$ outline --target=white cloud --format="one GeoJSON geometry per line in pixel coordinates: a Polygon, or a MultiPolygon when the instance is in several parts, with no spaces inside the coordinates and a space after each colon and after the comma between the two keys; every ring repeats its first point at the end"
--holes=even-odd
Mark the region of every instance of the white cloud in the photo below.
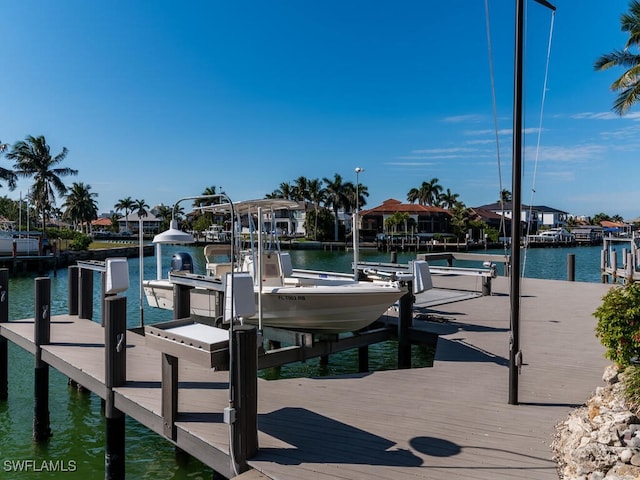
{"type": "Polygon", "coordinates": [[[486,120],[485,116],[476,114],[469,114],[467,115],[460,115],[456,116],[446,117],[442,120],[445,123],[463,123],[467,122],[476,123],[481,122],[486,120]]]}
{"type": "Polygon", "coordinates": [[[598,120],[615,120],[619,119],[640,120],[640,112],[628,113],[622,116],[610,111],[606,112],[583,112],[575,114],[569,117],[575,119],[598,120]]]}

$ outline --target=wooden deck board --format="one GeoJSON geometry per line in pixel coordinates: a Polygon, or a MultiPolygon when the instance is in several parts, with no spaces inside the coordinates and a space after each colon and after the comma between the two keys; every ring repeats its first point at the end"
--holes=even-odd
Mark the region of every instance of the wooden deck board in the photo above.
{"type": "MultiPolygon", "coordinates": [[[[441,305],[426,305],[432,300],[417,296],[416,312],[432,321],[417,320],[413,323],[440,334],[434,367],[316,379],[307,378],[272,381],[259,380],[258,422],[260,451],[249,463],[267,478],[282,480],[305,478],[328,479],[537,479],[557,479],[557,474],[549,446],[553,435],[553,426],[567,414],[572,406],[581,404],[600,383],[604,366],[603,349],[593,334],[595,320],[592,315],[608,285],[535,280],[523,280],[521,307],[521,345],[525,364],[519,379],[519,405],[508,405],[508,348],[509,314],[508,279],[498,278],[493,281],[494,295],[441,305]]],[[[222,410],[227,404],[228,373],[214,371],[181,361],[177,443],[202,461],[228,474],[228,426],[222,422],[222,410]]],[[[103,330],[98,324],[60,315],[52,324],[52,344],[44,347],[43,358],[66,375],[84,380],[104,396],[103,330]]],[[[157,432],[162,433],[160,354],[145,347],[143,337],[127,334],[127,385],[116,389],[116,407],[157,432]]],[[[0,325],[0,334],[32,352],[33,322],[21,321],[0,325]]],[[[435,287],[450,289],[476,287],[469,277],[435,276],[435,287]]]]}

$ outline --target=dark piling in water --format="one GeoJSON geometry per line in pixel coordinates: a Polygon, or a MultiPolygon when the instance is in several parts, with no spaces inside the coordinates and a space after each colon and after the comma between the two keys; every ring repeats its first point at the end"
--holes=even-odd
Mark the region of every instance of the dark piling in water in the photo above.
{"type": "Polygon", "coordinates": [[[35,356],[34,409],[33,432],[33,439],[37,442],[46,442],[51,435],[49,409],[49,367],[42,359],[42,345],[50,344],[50,313],[51,281],[49,277],[40,277],[35,279],[35,292],[34,341],[36,347],[35,356]]]}

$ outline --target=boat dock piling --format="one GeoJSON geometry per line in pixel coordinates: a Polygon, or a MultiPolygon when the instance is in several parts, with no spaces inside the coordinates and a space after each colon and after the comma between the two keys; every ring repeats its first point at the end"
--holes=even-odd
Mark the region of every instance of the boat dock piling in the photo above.
{"type": "MultiPolygon", "coordinates": [[[[0,401],[8,399],[8,346],[7,339],[1,336],[0,337],[0,401]]],[[[9,318],[8,303],[9,299],[8,280],[8,269],[4,268],[0,268],[0,324],[8,322],[9,318]]]]}
{"type": "Polygon", "coordinates": [[[35,279],[35,291],[34,342],[35,346],[34,385],[34,406],[33,439],[37,442],[47,441],[51,435],[49,413],[49,365],[42,358],[42,346],[50,344],[50,327],[51,281],[49,277],[40,277],[35,279]]]}
{"type": "Polygon", "coordinates": [[[640,281],[639,257],[637,241],[639,239],[635,237],[615,237],[609,236],[604,238],[601,254],[601,279],[602,283],[616,283],[620,281],[626,284],[633,282],[640,281]],[[623,245],[619,251],[615,248],[623,245]]]}

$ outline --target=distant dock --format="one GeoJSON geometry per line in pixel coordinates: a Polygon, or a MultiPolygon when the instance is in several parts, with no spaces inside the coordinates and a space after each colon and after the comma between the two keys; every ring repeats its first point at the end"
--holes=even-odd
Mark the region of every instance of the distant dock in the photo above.
{"type": "MultiPolygon", "coordinates": [[[[288,480],[307,478],[369,480],[373,478],[414,479],[558,479],[550,447],[556,423],[565,417],[572,408],[582,404],[601,381],[604,349],[594,336],[594,313],[609,285],[523,278],[521,306],[521,346],[525,362],[520,377],[519,405],[508,405],[509,310],[508,277],[495,278],[491,296],[467,295],[480,290],[477,278],[470,276],[434,275],[435,289],[418,295],[413,309],[414,327],[439,335],[434,367],[403,369],[326,378],[302,378],[257,382],[258,453],[247,459],[248,471],[236,477],[245,480],[269,479],[288,480]],[[451,292],[450,300],[443,300],[446,292],[451,292]]],[[[162,353],[148,346],[144,336],[128,331],[126,335],[126,381],[119,386],[108,387],[110,373],[105,362],[105,326],[72,314],[51,317],[49,343],[38,345],[34,318],[0,322],[0,337],[11,341],[107,401],[111,406],[166,437],[167,427],[163,411],[163,370],[162,353]]],[[[177,397],[174,438],[169,440],[225,477],[235,477],[230,461],[229,430],[223,412],[228,404],[229,372],[213,370],[189,361],[179,361],[176,372],[177,397]]],[[[397,315],[391,310],[380,321],[393,325],[397,315]]]]}

